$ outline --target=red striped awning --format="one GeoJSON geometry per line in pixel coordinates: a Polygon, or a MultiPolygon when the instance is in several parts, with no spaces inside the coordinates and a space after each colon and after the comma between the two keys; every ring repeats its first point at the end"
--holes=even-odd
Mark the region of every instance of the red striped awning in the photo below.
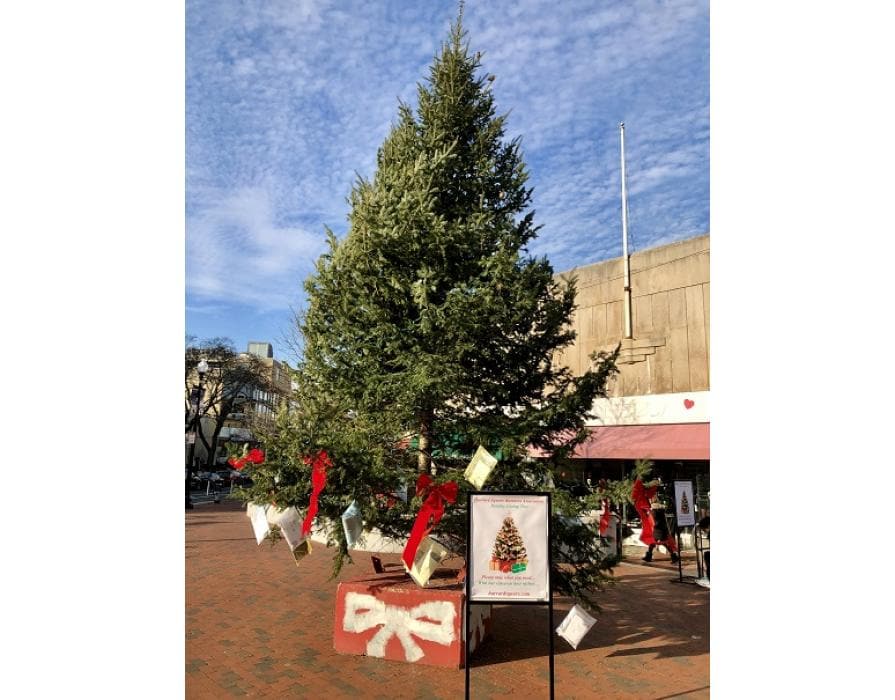
{"type": "Polygon", "coordinates": [[[576,449],[573,458],[604,459],[710,460],[709,423],[603,426],[590,428],[590,437],[576,449]]]}
{"type": "MultiPolygon", "coordinates": [[[[686,423],[684,424],[665,424],[602,426],[588,428],[590,435],[587,440],[577,447],[572,457],[579,459],[642,459],[665,460],[710,460],[709,431],[710,423],[686,423]]],[[[536,457],[544,456],[539,450],[532,448],[529,453],[536,457]]]]}

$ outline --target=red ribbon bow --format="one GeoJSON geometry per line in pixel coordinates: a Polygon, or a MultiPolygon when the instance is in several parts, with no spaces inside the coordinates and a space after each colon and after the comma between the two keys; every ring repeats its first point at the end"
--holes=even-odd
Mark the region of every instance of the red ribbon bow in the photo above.
{"type": "Polygon", "coordinates": [[[321,451],[313,458],[307,456],[303,457],[304,464],[312,466],[311,482],[312,480],[312,492],[308,512],[303,522],[302,529],[303,536],[307,536],[310,534],[313,520],[317,513],[319,495],[325,486],[326,482],[326,469],[332,466],[332,463],[325,451],[321,451]]]}
{"type": "Polygon", "coordinates": [[[444,502],[455,503],[458,495],[458,484],[453,481],[438,485],[434,485],[430,475],[422,474],[418,477],[416,492],[417,496],[426,495],[425,499],[415,521],[406,545],[402,555],[402,559],[408,569],[412,568],[418,547],[424,537],[428,535],[434,527],[442,518],[444,511],[444,502]]]}
{"type": "Polygon", "coordinates": [[[608,529],[610,521],[610,505],[608,499],[603,499],[603,507],[604,509],[599,522],[599,534],[603,537],[608,529]]]}
{"type": "Polygon", "coordinates": [[[256,448],[249,451],[247,455],[241,458],[232,457],[227,461],[231,466],[238,470],[242,470],[246,465],[247,463],[260,464],[264,462],[265,456],[264,452],[261,450],[256,448]]]}

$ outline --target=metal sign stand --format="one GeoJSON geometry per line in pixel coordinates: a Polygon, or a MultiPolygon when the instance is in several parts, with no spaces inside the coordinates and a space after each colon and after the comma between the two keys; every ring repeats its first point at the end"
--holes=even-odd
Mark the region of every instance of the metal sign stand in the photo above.
{"type": "Polygon", "coordinates": [[[677,579],[670,579],[674,583],[687,583],[697,585],[695,576],[690,575],[684,576],[682,572],[682,551],[681,528],[678,522],[678,506],[676,493],[675,491],[672,499],[675,516],[675,530],[678,549],[678,573],[679,575],[677,579]]]}
{"type": "MultiPolygon", "coordinates": [[[[549,610],[548,620],[549,626],[549,674],[550,700],[554,700],[554,628],[552,578],[552,551],[550,545],[552,536],[551,529],[552,497],[550,493],[536,492],[482,492],[477,491],[468,493],[467,506],[467,557],[465,585],[465,623],[464,627],[465,669],[465,699],[470,700],[470,622],[472,601],[470,595],[472,582],[474,575],[473,562],[471,554],[472,510],[472,496],[485,494],[494,496],[509,495],[547,496],[547,537],[548,569],[547,573],[548,589],[548,599],[547,603],[549,610]]],[[[499,605],[545,605],[543,601],[524,601],[500,600],[499,605]]],[[[489,600],[482,602],[494,603],[489,600]]]]}

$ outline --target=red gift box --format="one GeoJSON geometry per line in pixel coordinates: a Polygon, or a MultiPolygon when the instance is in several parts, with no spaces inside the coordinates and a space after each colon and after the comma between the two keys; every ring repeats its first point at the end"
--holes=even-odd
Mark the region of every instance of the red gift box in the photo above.
{"type": "MultiPolygon", "coordinates": [[[[404,573],[391,572],[372,575],[340,583],[337,590],[334,631],[334,649],[340,653],[371,656],[398,661],[463,669],[465,657],[463,626],[465,618],[465,587],[456,580],[456,572],[440,569],[430,580],[426,588],[421,588],[404,573]]],[[[474,604],[471,609],[471,627],[470,646],[471,652],[491,634],[491,605],[474,604]]]]}

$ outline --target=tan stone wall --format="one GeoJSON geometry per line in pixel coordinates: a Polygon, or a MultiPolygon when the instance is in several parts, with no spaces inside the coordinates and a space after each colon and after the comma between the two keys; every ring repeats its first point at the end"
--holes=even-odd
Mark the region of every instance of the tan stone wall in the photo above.
{"type": "Polygon", "coordinates": [[[577,307],[572,323],[578,338],[556,359],[578,375],[587,369],[590,353],[596,350],[610,350],[622,341],[622,351],[619,361],[620,374],[612,389],[612,397],[708,390],[710,349],[709,297],[710,237],[705,235],[634,253],[631,257],[633,339],[623,340],[624,329],[623,262],[621,257],[558,274],[557,278],[577,275],[577,307]]]}

